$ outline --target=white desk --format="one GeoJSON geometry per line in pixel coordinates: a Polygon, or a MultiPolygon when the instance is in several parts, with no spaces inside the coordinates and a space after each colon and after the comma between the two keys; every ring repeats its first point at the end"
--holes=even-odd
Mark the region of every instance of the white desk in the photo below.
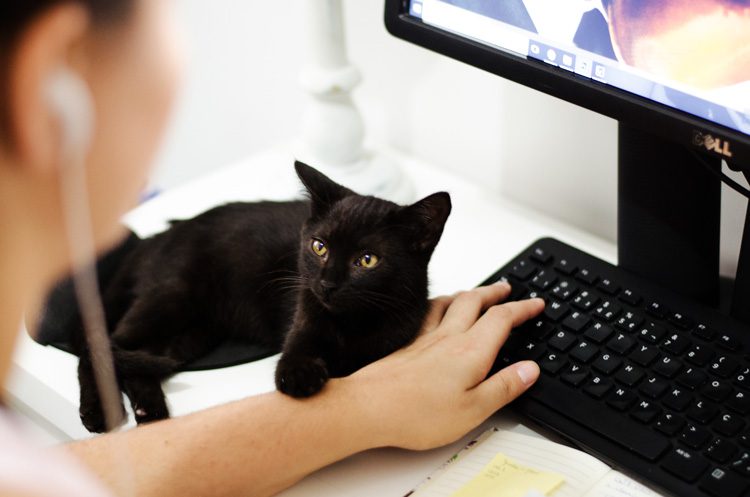
{"type": "MultiPolygon", "coordinates": [[[[616,252],[613,244],[539,214],[454,176],[400,156],[419,197],[441,190],[450,191],[454,208],[430,266],[432,295],[446,294],[475,286],[536,239],[546,236],[553,236],[609,261],[614,261],[616,252]]],[[[161,195],[129,214],[125,221],[141,236],[152,234],[165,228],[167,219],[190,217],[212,206],[231,200],[286,200],[300,194],[301,187],[293,172],[293,156],[284,148],[278,148],[161,195]]],[[[401,496],[424,478],[466,442],[467,438],[444,448],[421,453],[392,449],[373,450],[350,458],[316,473],[285,492],[283,496],[401,496]]],[[[80,423],[78,409],[77,359],[58,350],[40,346],[23,334],[14,361],[13,373],[8,391],[13,401],[73,439],[89,436],[80,423]]],[[[278,355],[258,362],[216,371],[181,373],[167,381],[164,388],[174,416],[274,389],[273,372],[278,355]]],[[[530,432],[508,413],[494,415],[488,423],[523,431],[530,432]]]]}

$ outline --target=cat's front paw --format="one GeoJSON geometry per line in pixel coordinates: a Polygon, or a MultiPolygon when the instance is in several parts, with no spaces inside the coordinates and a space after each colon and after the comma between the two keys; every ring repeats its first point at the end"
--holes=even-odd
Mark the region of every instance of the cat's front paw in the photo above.
{"type": "Polygon", "coordinates": [[[288,356],[284,355],[280,360],[277,366],[275,378],[276,386],[278,390],[290,396],[299,398],[312,396],[321,390],[329,378],[329,374],[325,363],[322,359],[303,356],[288,356]]]}
{"type": "MultiPolygon", "coordinates": [[[[87,403],[80,406],[79,413],[82,423],[87,430],[92,433],[103,433],[107,431],[107,428],[104,414],[101,405],[98,403],[87,403]]],[[[125,420],[127,415],[122,405],[119,414],[118,425],[123,423],[125,420]]]]}
{"type": "Polygon", "coordinates": [[[135,418],[137,424],[143,424],[170,418],[169,410],[164,402],[149,406],[139,405],[137,404],[133,406],[135,418]]]}

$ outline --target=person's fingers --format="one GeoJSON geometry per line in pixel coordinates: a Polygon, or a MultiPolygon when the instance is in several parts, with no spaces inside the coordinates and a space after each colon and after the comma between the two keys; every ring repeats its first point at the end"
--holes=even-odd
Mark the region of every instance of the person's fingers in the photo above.
{"type": "Polygon", "coordinates": [[[491,376],[477,386],[474,390],[478,398],[477,403],[483,410],[484,415],[489,416],[516,398],[528,389],[538,379],[540,372],[539,366],[534,361],[522,361],[510,365],[491,376]]]}
{"type": "Polygon", "coordinates": [[[467,292],[462,292],[457,295],[445,314],[444,318],[440,325],[441,330],[447,334],[463,332],[471,327],[479,318],[480,314],[495,304],[508,297],[511,291],[510,285],[504,282],[499,282],[488,286],[479,287],[467,292]]]}
{"type": "Polygon", "coordinates": [[[478,340],[495,353],[503,343],[512,329],[519,326],[528,320],[538,315],[544,308],[544,301],[538,298],[519,301],[516,301],[494,306],[489,309],[485,313],[469,331],[468,333],[472,340],[478,340]]]}
{"type": "Polygon", "coordinates": [[[453,302],[456,296],[442,296],[436,298],[431,301],[431,306],[423,324],[420,334],[428,333],[436,329],[443,319],[447,310],[453,302]]]}

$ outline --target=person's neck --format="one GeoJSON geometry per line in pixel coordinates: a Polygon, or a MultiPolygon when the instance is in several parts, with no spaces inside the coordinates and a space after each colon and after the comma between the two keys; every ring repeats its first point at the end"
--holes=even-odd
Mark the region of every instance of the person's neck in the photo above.
{"type": "Polygon", "coordinates": [[[4,386],[10,371],[11,362],[24,310],[25,296],[30,294],[31,281],[24,281],[24,271],[19,267],[18,260],[6,250],[6,245],[0,239],[0,387],[4,386]]]}
{"type": "Polygon", "coordinates": [[[22,194],[13,182],[5,177],[0,178],[4,184],[0,186],[0,199],[4,199],[0,207],[0,393],[7,380],[17,339],[25,310],[35,304],[34,299],[35,292],[42,288],[41,273],[44,263],[34,265],[32,255],[35,250],[29,246],[29,227],[24,223],[28,220],[18,212],[25,212],[18,198],[22,194]]]}

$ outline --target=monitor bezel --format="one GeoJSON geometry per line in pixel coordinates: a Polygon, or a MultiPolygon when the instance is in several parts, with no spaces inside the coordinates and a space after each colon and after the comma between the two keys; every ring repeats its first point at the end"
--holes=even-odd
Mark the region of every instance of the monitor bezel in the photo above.
{"type": "Polygon", "coordinates": [[[409,0],[385,0],[385,24],[388,31],[394,36],[542,92],[615,119],[624,124],[651,132],[655,135],[683,145],[692,150],[727,160],[734,167],[750,172],[750,136],[729,128],[613,87],[542,62],[520,57],[424,23],[408,13],[409,0]],[[716,150],[708,149],[704,142],[699,143],[698,135],[711,137],[728,143],[733,157],[729,160],[716,150]]]}

